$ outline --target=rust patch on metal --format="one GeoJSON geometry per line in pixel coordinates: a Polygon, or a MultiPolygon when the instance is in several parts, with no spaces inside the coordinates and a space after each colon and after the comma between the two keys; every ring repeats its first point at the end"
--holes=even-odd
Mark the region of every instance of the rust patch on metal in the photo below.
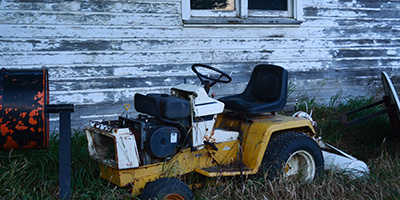
{"type": "Polygon", "coordinates": [[[213,129],[210,134],[210,136],[205,135],[204,138],[204,140],[209,142],[214,143],[217,141],[215,140],[217,139],[213,138],[215,132],[214,131],[213,129]]]}
{"type": "Polygon", "coordinates": [[[49,97],[48,92],[48,80],[47,69],[41,70],[8,70],[3,68],[0,72],[0,145],[0,149],[17,149],[40,148],[48,148],[48,118],[45,112],[45,106],[48,102],[49,97]]]}

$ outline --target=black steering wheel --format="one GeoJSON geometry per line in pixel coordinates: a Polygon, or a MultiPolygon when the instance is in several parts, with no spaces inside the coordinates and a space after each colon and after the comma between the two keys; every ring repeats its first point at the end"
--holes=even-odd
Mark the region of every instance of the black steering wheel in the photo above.
{"type": "Polygon", "coordinates": [[[219,82],[223,83],[227,83],[231,82],[232,79],[231,76],[230,76],[224,72],[216,68],[212,67],[208,65],[202,64],[196,64],[192,65],[192,67],[193,72],[197,75],[201,82],[204,86],[207,93],[209,92],[210,88],[219,82]],[[207,76],[201,73],[196,69],[200,67],[201,68],[205,68],[218,73],[219,75],[219,77],[218,78],[207,76]],[[226,80],[222,79],[225,78],[226,80]],[[212,81],[211,83],[209,82],[212,81]]]}

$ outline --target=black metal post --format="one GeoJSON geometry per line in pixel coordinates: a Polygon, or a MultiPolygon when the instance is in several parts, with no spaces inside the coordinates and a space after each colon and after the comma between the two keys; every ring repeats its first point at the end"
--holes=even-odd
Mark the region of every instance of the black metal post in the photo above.
{"type": "Polygon", "coordinates": [[[60,110],[60,135],[59,166],[59,175],[60,195],[60,199],[70,199],[71,191],[71,126],[70,111],[60,110]]]}
{"type": "Polygon", "coordinates": [[[60,199],[70,199],[71,193],[71,124],[70,113],[74,111],[74,104],[63,104],[61,105],[46,105],[46,113],[60,113],[60,129],[59,164],[59,179],[60,195],[60,199]]]}

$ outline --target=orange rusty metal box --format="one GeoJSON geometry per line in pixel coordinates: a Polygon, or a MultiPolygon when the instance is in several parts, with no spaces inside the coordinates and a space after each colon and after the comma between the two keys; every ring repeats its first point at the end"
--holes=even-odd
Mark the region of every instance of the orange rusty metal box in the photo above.
{"type": "Polygon", "coordinates": [[[48,148],[49,132],[49,122],[48,115],[45,111],[45,107],[49,102],[48,75],[47,69],[29,70],[24,69],[18,70],[2,69],[0,72],[0,149],[19,149],[42,148],[48,148]]]}

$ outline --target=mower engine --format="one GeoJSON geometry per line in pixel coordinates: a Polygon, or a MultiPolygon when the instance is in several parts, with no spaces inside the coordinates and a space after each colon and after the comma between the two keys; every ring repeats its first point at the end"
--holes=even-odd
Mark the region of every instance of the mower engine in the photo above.
{"type": "MultiPolygon", "coordinates": [[[[141,113],[135,118],[119,117],[118,120],[113,121],[91,122],[89,127],[85,128],[90,156],[95,160],[108,166],[120,169],[136,168],[137,167],[165,161],[171,159],[180,149],[189,147],[193,150],[200,146],[204,145],[204,140],[212,138],[213,127],[216,119],[216,115],[223,112],[224,107],[223,103],[214,99],[210,98],[202,87],[183,84],[171,89],[171,95],[167,94],[135,94],[135,110],[141,113]]],[[[238,135],[233,135],[230,140],[236,139],[238,135]]],[[[229,139],[223,138],[219,140],[227,141],[229,139]]]]}

